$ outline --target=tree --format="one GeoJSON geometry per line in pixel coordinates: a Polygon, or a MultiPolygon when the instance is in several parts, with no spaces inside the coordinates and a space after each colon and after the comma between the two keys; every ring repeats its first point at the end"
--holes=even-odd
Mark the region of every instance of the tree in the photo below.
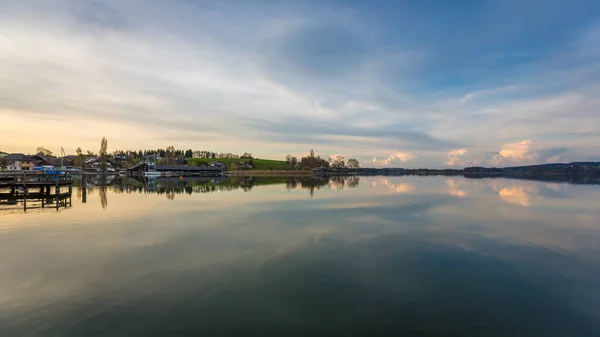
{"type": "Polygon", "coordinates": [[[36,154],[40,154],[40,153],[44,156],[52,156],[53,152],[51,150],[47,149],[46,148],[42,146],[38,146],[36,150],[36,154]]]}
{"type": "Polygon", "coordinates": [[[175,150],[174,146],[169,146],[165,151],[165,158],[168,166],[169,165],[173,165],[175,156],[175,150]]]}
{"type": "Polygon", "coordinates": [[[297,157],[291,156],[293,157],[291,157],[289,162],[290,166],[295,167],[297,165],[298,161],[297,157]]]}
{"type": "Polygon", "coordinates": [[[350,158],[347,163],[348,168],[351,168],[356,169],[360,168],[360,164],[358,160],[354,158],[350,158]]]}
{"type": "Polygon", "coordinates": [[[236,171],[237,169],[237,165],[235,163],[231,163],[230,168],[231,171],[236,171]]]}
{"type": "Polygon", "coordinates": [[[286,163],[289,164],[291,163],[291,158],[292,158],[291,154],[288,154],[286,157],[286,163]]]}
{"type": "Polygon", "coordinates": [[[77,156],[74,163],[75,166],[81,166],[83,163],[84,162],[83,157],[83,150],[79,146],[76,150],[77,156]]]}
{"type": "Polygon", "coordinates": [[[344,157],[340,155],[338,155],[333,161],[334,162],[330,165],[334,168],[339,169],[345,168],[345,164],[344,157]]]}
{"type": "Polygon", "coordinates": [[[101,146],[99,152],[101,167],[104,172],[106,170],[107,152],[107,141],[106,137],[103,137],[101,141],[101,146]]]}
{"type": "Polygon", "coordinates": [[[193,151],[190,149],[189,149],[185,151],[185,158],[192,158],[193,156],[193,151]]]}

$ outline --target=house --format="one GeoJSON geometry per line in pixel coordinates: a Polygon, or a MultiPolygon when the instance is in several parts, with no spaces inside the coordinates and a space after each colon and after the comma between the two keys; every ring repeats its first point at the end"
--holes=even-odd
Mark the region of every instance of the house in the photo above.
{"type": "MultiPolygon", "coordinates": [[[[88,158],[84,163],[84,167],[87,169],[92,169],[97,171],[101,169],[101,158],[99,157],[88,158]]],[[[107,169],[116,166],[114,161],[110,158],[106,158],[106,165],[107,169]]]]}
{"type": "Polygon", "coordinates": [[[127,161],[128,159],[128,157],[126,155],[122,154],[116,154],[118,155],[113,155],[113,160],[118,161],[127,161]]]}
{"type": "Polygon", "coordinates": [[[74,155],[68,155],[66,156],[49,160],[48,161],[50,164],[56,167],[63,167],[61,166],[70,167],[75,166],[75,161],[78,157],[74,155]]]}
{"type": "Polygon", "coordinates": [[[27,171],[32,170],[33,167],[37,165],[44,164],[44,159],[36,155],[34,156],[29,155],[25,155],[21,153],[14,153],[3,157],[3,161],[7,162],[6,166],[6,170],[11,171],[27,171]]]}
{"type": "Polygon", "coordinates": [[[241,161],[237,166],[239,170],[246,170],[251,169],[253,168],[252,164],[251,164],[248,162],[241,161]]]}
{"type": "Polygon", "coordinates": [[[225,166],[224,163],[217,161],[212,161],[214,162],[210,162],[209,164],[211,167],[222,168],[225,166]]]}

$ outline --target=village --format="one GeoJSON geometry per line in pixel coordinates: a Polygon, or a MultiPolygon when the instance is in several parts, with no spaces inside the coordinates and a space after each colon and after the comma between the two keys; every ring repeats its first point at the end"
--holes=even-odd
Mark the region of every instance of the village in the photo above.
{"type": "Polygon", "coordinates": [[[168,160],[155,154],[145,155],[139,163],[132,165],[131,157],[121,154],[102,156],[85,156],[82,160],[81,156],[73,155],[66,155],[59,157],[49,156],[41,152],[33,155],[18,153],[12,153],[0,152],[0,171],[7,172],[33,172],[37,171],[52,172],[61,172],[73,174],[122,174],[143,175],[144,172],[153,171],[167,175],[175,174],[190,175],[205,175],[220,174],[231,169],[236,170],[249,170],[253,168],[251,161],[240,160],[226,165],[223,161],[215,160],[203,162],[194,161],[182,156],[168,160]]]}

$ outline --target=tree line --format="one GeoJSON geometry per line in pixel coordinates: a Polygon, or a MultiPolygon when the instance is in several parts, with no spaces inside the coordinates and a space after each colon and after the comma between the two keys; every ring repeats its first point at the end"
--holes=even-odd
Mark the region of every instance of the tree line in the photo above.
{"type": "Polygon", "coordinates": [[[360,164],[358,160],[354,158],[351,158],[346,162],[343,156],[339,155],[334,158],[324,159],[319,156],[315,156],[314,150],[311,149],[308,155],[300,158],[300,160],[296,157],[288,154],[285,159],[286,162],[290,168],[299,169],[309,169],[322,167],[325,168],[333,168],[337,169],[350,168],[359,168],[360,164]]]}

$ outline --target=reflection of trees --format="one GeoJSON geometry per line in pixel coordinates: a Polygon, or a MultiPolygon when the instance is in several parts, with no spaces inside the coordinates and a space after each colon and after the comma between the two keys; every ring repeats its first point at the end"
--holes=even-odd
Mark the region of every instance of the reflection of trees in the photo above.
{"type": "Polygon", "coordinates": [[[346,186],[350,188],[355,188],[359,185],[360,181],[360,177],[356,176],[333,176],[331,177],[330,188],[332,188],[338,190],[343,190],[346,186]]]}
{"type": "Polygon", "coordinates": [[[360,181],[360,177],[356,176],[351,176],[347,178],[347,183],[348,187],[352,188],[356,188],[359,185],[360,181]]]}
{"type": "Polygon", "coordinates": [[[333,176],[332,178],[331,176],[330,188],[332,188],[338,190],[343,190],[345,185],[345,177],[341,176],[333,176]]]}
{"type": "Polygon", "coordinates": [[[312,177],[241,177],[219,178],[187,178],[181,179],[177,177],[150,179],[140,178],[119,178],[109,182],[110,186],[102,185],[98,186],[93,183],[105,184],[108,182],[97,180],[90,180],[86,182],[87,189],[91,194],[97,188],[101,196],[103,208],[107,205],[106,196],[107,190],[118,195],[122,193],[129,194],[135,193],[144,194],[164,194],[167,199],[172,200],[179,194],[185,194],[208,193],[237,190],[250,191],[257,186],[279,184],[284,184],[288,190],[299,189],[307,190],[312,197],[316,191],[325,186],[340,186],[356,187],[359,182],[359,177],[322,177],[318,178],[312,177]]]}
{"type": "Polygon", "coordinates": [[[285,182],[286,184],[286,189],[290,190],[299,188],[298,186],[302,189],[308,190],[311,197],[314,196],[315,190],[319,190],[322,187],[329,184],[329,178],[327,177],[320,178],[308,177],[287,177],[285,182]]]}
{"type": "Polygon", "coordinates": [[[107,208],[107,188],[106,186],[102,186],[100,187],[99,188],[99,192],[101,204],[102,208],[105,209],[107,208]]]}

